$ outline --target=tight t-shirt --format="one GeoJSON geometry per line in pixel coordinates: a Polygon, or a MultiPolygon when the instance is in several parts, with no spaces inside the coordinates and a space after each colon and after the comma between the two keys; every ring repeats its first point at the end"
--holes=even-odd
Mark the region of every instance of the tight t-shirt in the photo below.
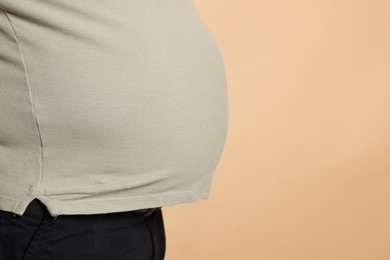
{"type": "Polygon", "coordinates": [[[198,199],[208,199],[214,172],[222,154],[227,130],[227,87],[223,60],[215,39],[190,0],[79,0],[0,0],[0,209],[22,215],[31,201],[36,197],[45,205],[52,216],[64,214],[92,214],[124,211],[194,202],[198,199]]]}

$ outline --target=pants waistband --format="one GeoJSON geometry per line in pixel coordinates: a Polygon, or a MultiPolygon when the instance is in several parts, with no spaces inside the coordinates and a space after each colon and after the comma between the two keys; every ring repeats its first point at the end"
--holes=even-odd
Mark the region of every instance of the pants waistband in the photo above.
{"type": "Polygon", "coordinates": [[[157,210],[161,210],[161,207],[156,207],[154,208],[148,208],[136,210],[131,211],[131,212],[140,213],[144,214],[144,216],[148,216],[150,215],[157,210]]]}

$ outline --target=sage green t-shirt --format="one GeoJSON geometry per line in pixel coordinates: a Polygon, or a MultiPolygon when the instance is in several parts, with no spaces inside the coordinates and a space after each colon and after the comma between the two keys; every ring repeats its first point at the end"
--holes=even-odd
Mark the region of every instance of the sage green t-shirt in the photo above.
{"type": "Polygon", "coordinates": [[[227,87],[223,60],[215,39],[190,0],[30,0],[0,0],[0,209],[23,215],[29,203],[36,197],[43,202],[52,216],[64,214],[90,214],[116,212],[193,202],[199,199],[208,199],[213,175],[223,150],[227,129],[227,87]]]}

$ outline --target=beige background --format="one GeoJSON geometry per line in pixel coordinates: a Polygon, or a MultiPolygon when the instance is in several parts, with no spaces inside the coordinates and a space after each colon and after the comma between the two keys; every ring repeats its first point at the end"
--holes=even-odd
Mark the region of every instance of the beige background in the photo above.
{"type": "Polygon", "coordinates": [[[210,200],[164,208],[167,242],[166,260],[228,260],[233,259],[306,260],[390,260],[390,0],[365,1],[353,0],[288,1],[284,0],[192,0],[218,42],[225,62],[229,87],[229,129],[224,152],[215,174],[210,200]]]}

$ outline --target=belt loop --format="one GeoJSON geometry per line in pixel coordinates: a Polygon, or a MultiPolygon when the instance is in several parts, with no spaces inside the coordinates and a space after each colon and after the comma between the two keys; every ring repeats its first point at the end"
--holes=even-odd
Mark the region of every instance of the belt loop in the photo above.
{"type": "Polygon", "coordinates": [[[162,207],[157,207],[155,208],[151,208],[147,210],[144,214],[145,217],[150,216],[154,211],[162,209],[160,208],[162,207]]]}

